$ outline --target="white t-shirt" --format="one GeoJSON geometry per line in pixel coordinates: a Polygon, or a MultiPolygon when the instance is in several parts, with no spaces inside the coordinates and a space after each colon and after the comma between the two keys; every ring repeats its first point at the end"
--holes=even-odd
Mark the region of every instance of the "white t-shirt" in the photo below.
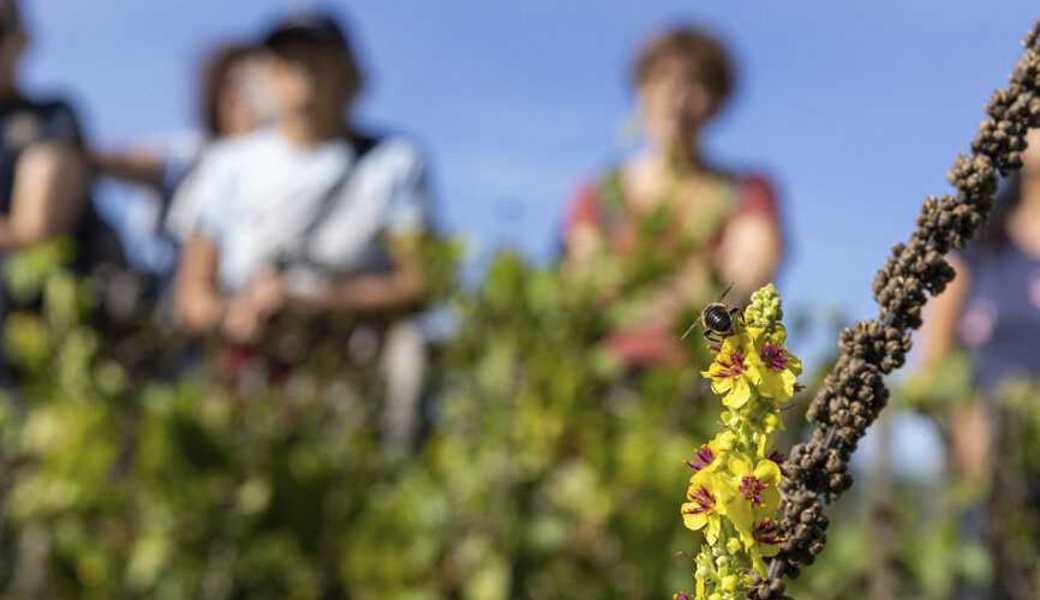
{"type": "Polygon", "coordinates": [[[290,264],[289,285],[304,294],[332,275],[390,269],[384,242],[386,237],[417,232],[426,227],[428,199],[423,162],[415,146],[400,138],[384,138],[357,161],[355,148],[346,140],[335,140],[308,149],[293,146],[276,130],[268,130],[214,144],[176,194],[173,206],[184,205],[198,207],[199,216],[193,229],[215,241],[219,248],[219,283],[228,291],[240,289],[265,267],[272,266],[283,256],[307,256],[306,264],[290,264]],[[313,226],[330,191],[348,168],[350,176],[320,224],[313,226]]]}

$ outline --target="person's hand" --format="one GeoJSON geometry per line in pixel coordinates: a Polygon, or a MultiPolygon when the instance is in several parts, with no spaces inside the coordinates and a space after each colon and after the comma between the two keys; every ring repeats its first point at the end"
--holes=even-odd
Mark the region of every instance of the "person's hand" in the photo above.
{"type": "Polygon", "coordinates": [[[266,269],[253,279],[248,287],[247,292],[255,310],[265,319],[273,316],[284,307],[287,297],[287,287],[284,275],[273,269],[266,269]]]}
{"type": "Polygon", "coordinates": [[[233,342],[241,344],[248,344],[256,342],[260,337],[267,319],[258,308],[252,297],[248,294],[240,294],[231,299],[227,306],[227,311],[222,324],[222,330],[224,335],[233,342]]]}

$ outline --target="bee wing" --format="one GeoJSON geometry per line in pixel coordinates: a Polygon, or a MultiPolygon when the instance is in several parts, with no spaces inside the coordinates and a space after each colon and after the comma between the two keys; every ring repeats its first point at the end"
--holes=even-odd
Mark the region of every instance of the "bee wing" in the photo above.
{"type": "Polygon", "coordinates": [[[730,283],[728,287],[723,291],[718,301],[721,302],[725,299],[727,295],[731,292],[734,287],[735,283],[730,283]]]}

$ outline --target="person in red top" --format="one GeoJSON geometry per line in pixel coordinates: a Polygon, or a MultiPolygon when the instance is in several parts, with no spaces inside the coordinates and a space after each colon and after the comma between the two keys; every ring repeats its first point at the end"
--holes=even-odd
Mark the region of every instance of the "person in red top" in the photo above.
{"type": "Polygon", "coordinates": [[[705,125],[722,110],[733,88],[733,66],[723,45],[711,34],[690,26],[677,26],[650,39],[638,53],[632,69],[632,81],[638,100],[646,148],[588,185],[582,187],[571,204],[564,229],[564,269],[577,274],[599,273],[597,281],[605,281],[603,294],[615,305],[626,305],[607,344],[626,366],[637,367],[678,361],[683,355],[677,333],[684,328],[676,321],[690,309],[713,301],[721,286],[734,288],[726,300],[736,303],[773,277],[782,257],[783,248],[776,196],[767,178],[754,174],[734,174],[717,169],[702,152],[701,139],[705,125]]]}

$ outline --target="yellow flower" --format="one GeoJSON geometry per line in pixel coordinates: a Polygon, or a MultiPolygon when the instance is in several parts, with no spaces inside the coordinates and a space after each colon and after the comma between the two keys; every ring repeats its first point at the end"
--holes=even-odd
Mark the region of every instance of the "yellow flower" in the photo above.
{"type": "Polygon", "coordinates": [[[771,518],[767,517],[756,522],[752,532],[753,544],[749,545],[749,552],[751,556],[753,568],[762,576],[766,576],[767,570],[763,557],[773,557],[780,551],[781,534],[776,522],[771,518]]]}
{"type": "Polygon", "coordinates": [[[773,516],[778,507],[780,498],[778,486],[782,476],[779,466],[770,459],[759,460],[756,465],[750,458],[735,454],[730,460],[728,466],[733,488],[736,492],[728,497],[729,501],[724,508],[726,515],[749,546],[754,543],[754,525],[762,519],[773,516]]]}
{"type": "Polygon", "coordinates": [[[703,471],[693,476],[687,491],[687,502],[683,504],[681,509],[684,525],[694,531],[704,530],[705,536],[709,544],[715,545],[721,531],[722,521],[722,516],[726,511],[726,506],[732,494],[722,479],[703,471]]]}
{"type": "Polygon", "coordinates": [[[754,348],[746,334],[742,333],[726,338],[707,371],[702,372],[703,376],[711,380],[712,389],[717,394],[723,396],[723,405],[733,409],[740,409],[751,399],[753,390],[762,382],[757,365],[758,360],[752,360],[747,351],[754,348]]]}
{"type": "Polygon", "coordinates": [[[770,517],[766,517],[756,522],[752,532],[752,537],[756,543],[756,547],[761,556],[770,557],[775,556],[779,551],[780,537],[781,533],[779,528],[775,521],[770,517]]]}
{"type": "Polygon", "coordinates": [[[797,378],[802,372],[802,362],[784,347],[787,332],[779,325],[771,335],[764,335],[761,329],[748,328],[748,334],[753,344],[753,350],[748,352],[749,357],[753,360],[761,381],[759,390],[762,395],[783,403],[795,394],[797,378]]]}
{"type": "Polygon", "coordinates": [[[695,454],[694,458],[687,461],[687,465],[696,473],[704,471],[709,472],[714,472],[724,461],[725,454],[731,450],[736,442],[736,435],[730,431],[723,431],[718,434],[707,444],[701,446],[695,454]]]}

